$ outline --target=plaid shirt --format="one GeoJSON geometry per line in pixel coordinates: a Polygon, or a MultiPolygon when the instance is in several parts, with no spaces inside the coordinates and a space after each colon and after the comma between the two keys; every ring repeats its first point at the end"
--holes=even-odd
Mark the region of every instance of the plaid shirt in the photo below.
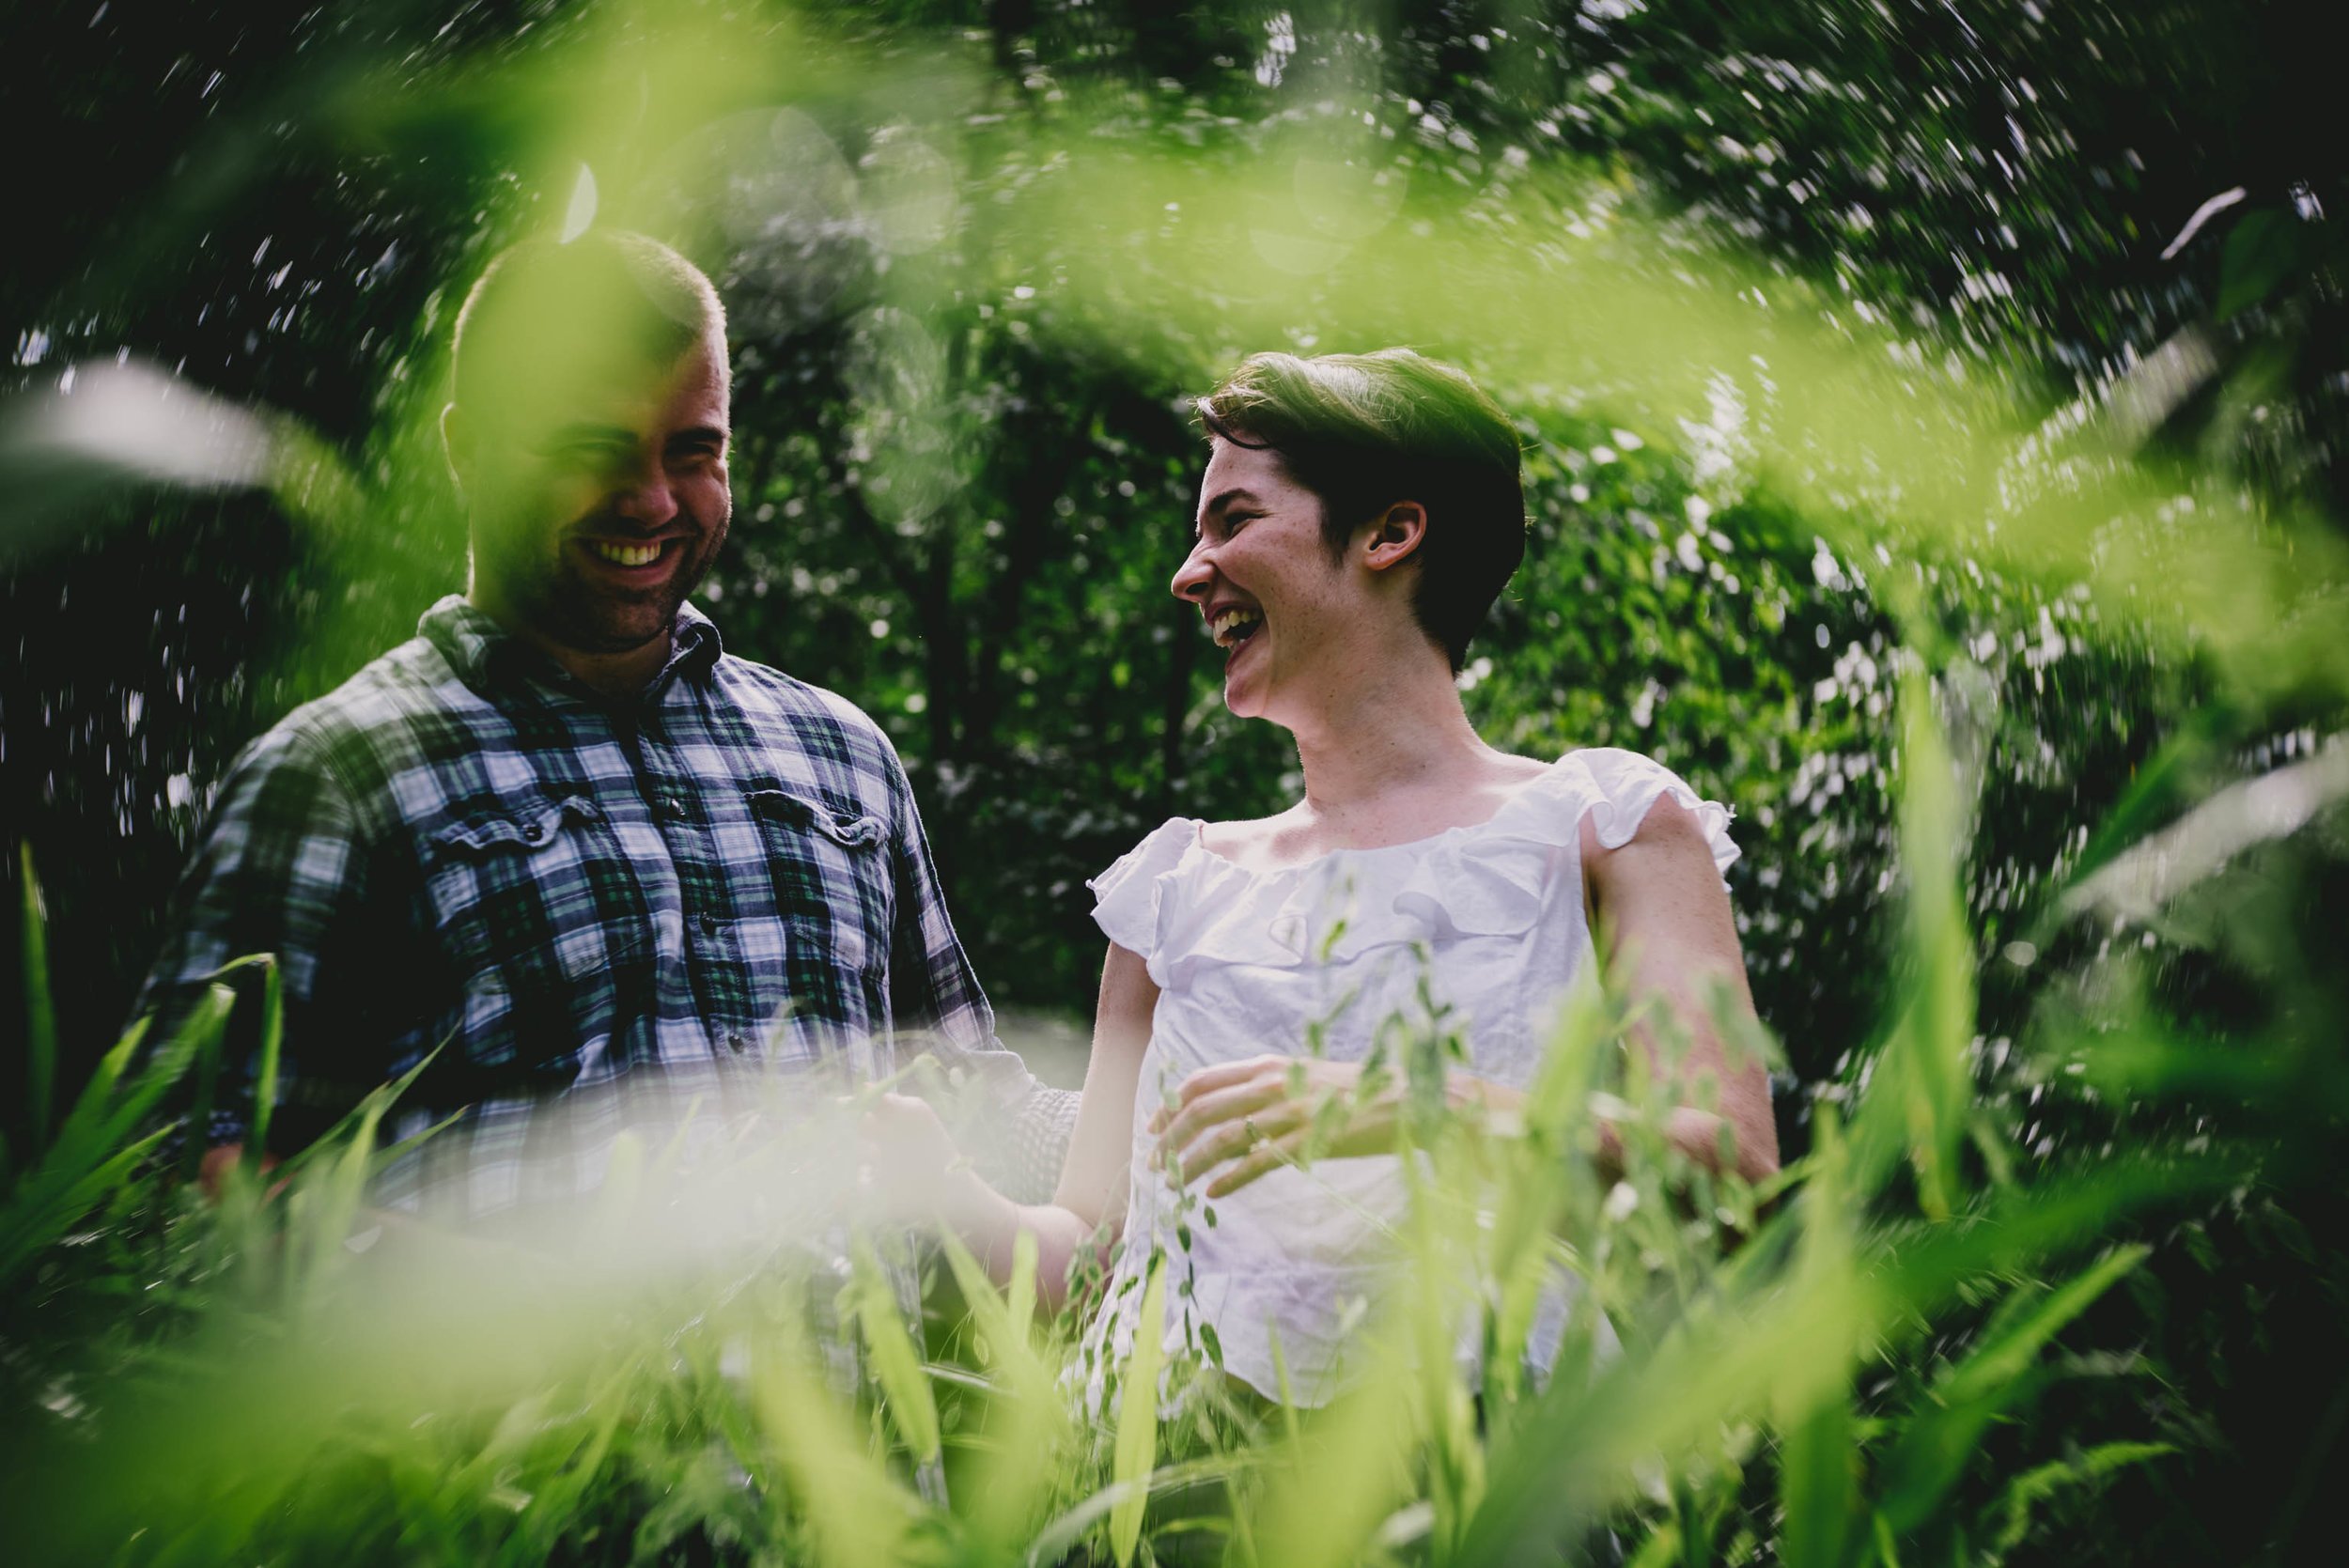
{"type": "MultiPolygon", "coordinates": [[[[1074,1119],[1076,1095],[1042,1087],[994,1038],[991,1013],[949,922],[906,774],[882,731],[844,699],[723,652],[715,627],[688,606],[679,613],[671,658],[636,703],[617,710],[458,597],[448,597],[423,616],[417,636],[272,728],[241,754],[225,782],[142,1005],[174,1013],[229,958],[266,950],[282,961],[285,1017],[276,1144],[298,1147],[372,1088],[444,1048],[397,1109],[387,1134],[403,1139],[462,1109],[463,1118],[383,1172],[379,1201],[472,1217],[596,1187],[614,1134],[688,1102],[737,1112],[768,1103],[776,1071],[827,1065],[866,1082],[923,1048],[981,1093],[981,1168],[1016,1197],[1049,1194],[1074,1119]]],[[[223,1103],[250,1105],[251,1054],[230,1050],[223,1103]]],[[[215,1119],[216,1141],[242,1136],[241,1112],[215,1119]]]]}

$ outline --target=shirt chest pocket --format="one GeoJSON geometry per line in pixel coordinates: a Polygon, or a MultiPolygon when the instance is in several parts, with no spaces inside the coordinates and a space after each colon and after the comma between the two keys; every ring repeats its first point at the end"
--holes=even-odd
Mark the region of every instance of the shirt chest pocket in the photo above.
{"type": "Polygon", "coordinates": [[[462,984],[459,1032],[466,1056],[481,1064],[511,1061],[526,1065],[576,1056],[591,1041],[610,1036],[642,1007],[650,970],[649,910],[612,825],[589,795],[568,794],[481,800],[464,804],[426,834],[424,883],[438,948],[462,984]]]}
{"type": "Polygon", "coordinates": [[[886,973],[894,912],[893,874],[885,823],[853,805],[779,788],[754,788],[746,792],[746,803],[757,829],[776,913],[784,926],[794,970],[820,962],[875,980],[886,973]]]}

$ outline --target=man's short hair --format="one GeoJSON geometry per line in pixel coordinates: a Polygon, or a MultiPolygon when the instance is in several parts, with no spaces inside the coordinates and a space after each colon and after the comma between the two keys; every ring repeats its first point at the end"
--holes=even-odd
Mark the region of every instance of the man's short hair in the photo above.
{"type": "Polygon", "coordinates": [[[593,382],[651,368],[665,369],[701,340],[712,343],[723,374],[727,366],[724,309],[713,283],[698,267],[670,247],[639,233],[591,229],[568,241],[527,240],[496,254],[474,283],[458,314],[451,351],[454,401],[469,411],[506,407],[552,387],[593,382]]]}
{"type": "Polygon", "coordinates": [[[1403,348],[1369,353],[1300,357],[1282,351],[1253,354],[1193,407],[1206,435],[1275,453],[1292,476],[1324,503],[1324,539],[1334,560],[1342,558],[1355,530],[1398,502],[1416,501],[1427,513],[1412,604],[1420,627],[1445,653],[1455,673],[1464,668],[1468,644],[1523,557],[1527,534],[1517,432],[1499,407],[1458,368],[1403,348]]]}

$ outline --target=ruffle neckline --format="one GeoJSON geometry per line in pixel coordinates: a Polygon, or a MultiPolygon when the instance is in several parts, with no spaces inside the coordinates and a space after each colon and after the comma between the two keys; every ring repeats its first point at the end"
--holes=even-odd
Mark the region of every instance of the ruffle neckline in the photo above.
{"type": "Polygon", "coordinates": [[[1228,963],[1278,968],[1351,961],[1378,947],[1526,932],[1541,918],[1560,854],[1578,855],[1581,820],[1591,815],[1599,843],[1610,849],[1629,841],[1657,800],[1669,794],[1696,815],[1720,872],[1740,853],[1727,832],[1731,810],[1701,797],[1676,774],[1639,753],[1611,749],[1571,752],[1513,795],[1490,819],[1400,845],[1334,850],[1297,866],[1260,871],[1229,861],[1206,848],[1199,818],[1172,817],[1090,884],[1097,895],[1096,920],[1111,939],[1141,955],[1161,989],[1181,986],[1202,964],[1228,963]]]}

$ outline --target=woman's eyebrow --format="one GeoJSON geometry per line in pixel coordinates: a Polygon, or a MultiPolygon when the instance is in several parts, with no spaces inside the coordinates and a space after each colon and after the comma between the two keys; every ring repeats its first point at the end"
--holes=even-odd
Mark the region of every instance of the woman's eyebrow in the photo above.
{"type": "Polygon", "coordinates": [[[1207,520],[1211,518],[1219,518],[1233,505],[1261,506],[1261,503],[1252,491],[1241,487],[1236,487],[1217,493],[1214,497],[1203,503],[1195,519],[1191,536],[1194,540],[1202,536],[1207,520]]]}

